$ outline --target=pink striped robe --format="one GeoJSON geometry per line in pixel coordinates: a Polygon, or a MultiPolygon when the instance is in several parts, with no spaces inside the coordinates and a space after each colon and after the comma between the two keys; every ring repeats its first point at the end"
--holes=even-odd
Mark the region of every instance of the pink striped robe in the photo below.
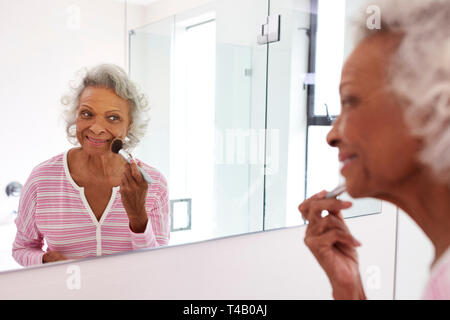
{"type": "Polygon", "coordinates": [[[22,266],[28,266],[42,263],[44,238],[47,245],[47,251],[59,251],[71,259],[82,258],[105,255],[126,251],[168,245],[170,229],[167,184],[164,176],[155,169],[145,164],[141,164],[154,182],[149,186],[146,204],[146,208],[149,219],[144,233],[135,233],[130,230],[128,217],[122,203],[118,185],[113,188],[110,200],[99,222],[91,209],[85,196],[83,187],[79,187],[72,178],[67,167],[67,151],[40,164],[33,169],[21,192],[17,217],[15,221],[17,228],[17,232],[12,251],[13,258],[22,266]]]}
{"type": "Polygon", "coordinates": [[[431,269],[430,278],[428,282],[424,292],[423,299],[428,300],[450,300],[450,248],[448,248],[444,254],[438,259],[431,269]]]}

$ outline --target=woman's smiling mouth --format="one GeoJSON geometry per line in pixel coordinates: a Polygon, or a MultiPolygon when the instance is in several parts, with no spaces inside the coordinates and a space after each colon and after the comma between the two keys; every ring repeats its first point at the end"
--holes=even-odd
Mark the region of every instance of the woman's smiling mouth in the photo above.
{"type": "Polygon", "coordinates": [[[95,139],[88,136],[86,136],[87,140],[92,144],[98,146],[98,145],[102,145],[108,142],[110,140],[105,140],[95,139]]]}
{"type": "Polygon", "coordinates": [[[340,154],[339,156],[339,160],[342,164],[341,173],[343,173],[343,171],[353,164],[354,161],[358,158],[357,155],[353,154],[340,154]]]}

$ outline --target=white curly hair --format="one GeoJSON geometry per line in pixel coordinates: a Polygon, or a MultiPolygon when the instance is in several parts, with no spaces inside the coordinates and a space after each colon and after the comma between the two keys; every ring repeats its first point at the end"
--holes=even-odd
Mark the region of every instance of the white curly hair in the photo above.
{"type": "Polygon", "coordinates": [[[124,140],[123,149],[130,151],[136,147],[146,133],[149,121],[148,112],[148,102],[145,94],[141,93],[137,85],[131,81],[125,71],[117,65],[109,64],[100,64],[89,69],[84,68],[77,72],[75,79],[70,82],[70,91],[61,97],[61,102],[65,108],[62,115],[66,123],[66,130],[68,141],[74,145],[80,146],[76,136],[76,119],[80,96],[85,88],[90,87],[101,87],[111,89],[120,97],[129,102],[131,122],[132,122],[127,135],[124,140]]]}
{"type": "Polygon", "coordinates": [[[450,0],[376,0],[368,3],[363,9],[357,20],[357,43],[378,32],[384,32],[397,33],[401,35],[401,41],[388,67],[388,89],[405,102],[405,120],[412,133],[421,139],[424,145],[419,156],[419,161],[431,168],[439,179],[450,184],[450,0]],[[376,6],[381,16],[380,29],[372,29],[368,27],[369,7],[376,6]]]}

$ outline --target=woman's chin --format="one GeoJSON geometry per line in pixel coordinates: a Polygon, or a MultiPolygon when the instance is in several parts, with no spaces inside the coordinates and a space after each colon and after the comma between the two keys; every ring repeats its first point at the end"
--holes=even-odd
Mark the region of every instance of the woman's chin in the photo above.
{"type": "Polygon", "coordinates": [[[102,156],[109,155],[109,153],[113,154],[112,153],[108,148],[102,148],[94,147],[87,145],[82,145],[82,148],[86,154],[87,154],[94,157],[98,157],[102,156]]]}
{"type": "Polygon", "coordinates": [[[346,180],[346,192],[353,198],[359,198],[370,197],[371,192],[369,191],[367,187],[367,183],[362,182],[352,181],[346,180]]]}

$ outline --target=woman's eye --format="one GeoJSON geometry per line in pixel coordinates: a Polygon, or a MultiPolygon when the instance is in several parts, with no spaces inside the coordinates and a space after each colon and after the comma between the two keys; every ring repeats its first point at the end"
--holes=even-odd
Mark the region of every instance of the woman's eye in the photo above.
{"type": "Polygon", "coordinates": [[[348,107],[350,107],[356,104],[358,100],[356,97],[347,97],[343,99],[342,98],[341,104],[343,108],[348,107]]]}
{"type": "MultiPolygon", "coordinates": [[[[88,111],[85,110],[80,112],[80,116],[84,118],[88,118],[92,116],[92,114],[88,111]]],[[[108,119],[112,121],[116,121],[120,120],[120,117],[116,115],[111,115],[107,117],[108,119]]]]}

